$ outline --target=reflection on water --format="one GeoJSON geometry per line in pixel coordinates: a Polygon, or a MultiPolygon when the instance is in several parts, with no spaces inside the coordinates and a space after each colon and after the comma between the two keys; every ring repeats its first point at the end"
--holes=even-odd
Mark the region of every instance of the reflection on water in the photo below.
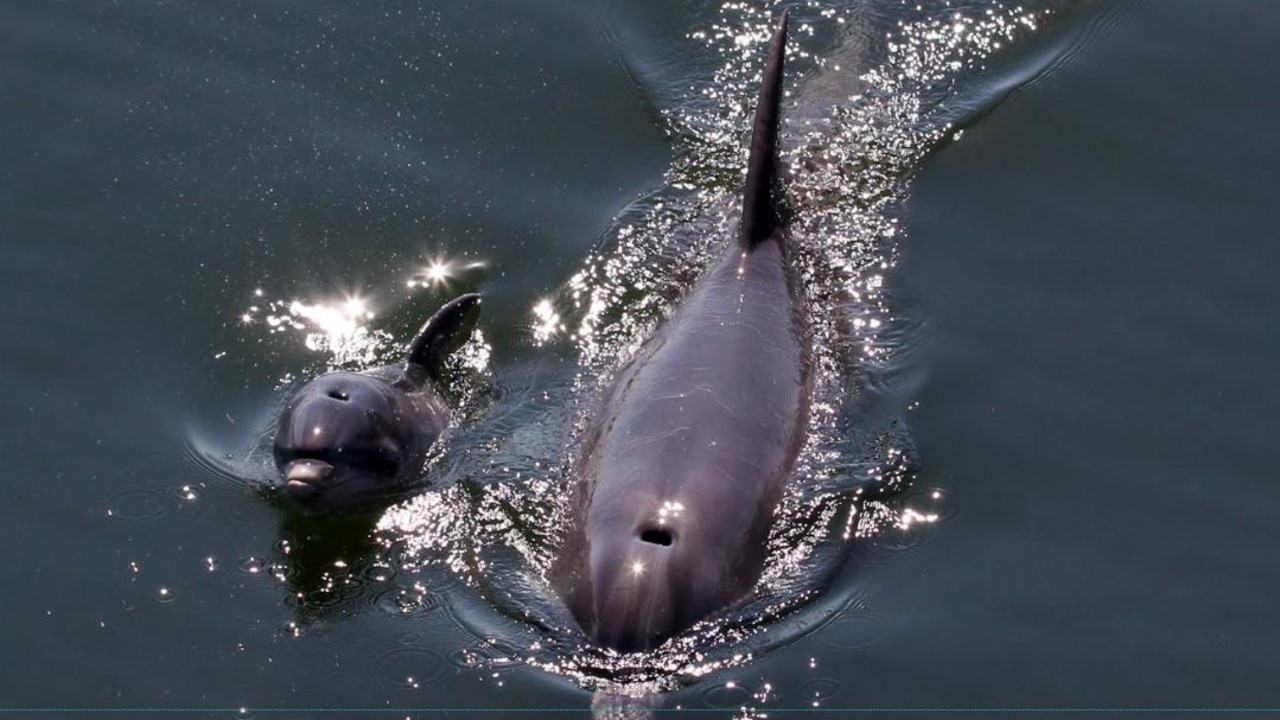
{"type": "MultiPolygon", "coordinates": [[[[652,652],[624,655],[588,644],[544,580],[564,519],[577,439],[596,393],[641,345],[733,235],[740,186],[745,168],[745,134],[775,10],[727,2],[712,25],[690,35],[717,53],[722,63],[709,80],[663,116],[676,151],[663,188],[624,209],[603,241],[559,292],[532,307],[531,341],[550,352],[566,348],[576,360],[545,370],[540,397],[507,396],[454,447],[451,488],[414,499],[387,513],[380,523],[390,545],[418,563],[444,565],[484,595],[497,614],[468,603],[457,614],[480,637],[503,637],[516,645],[516,654],[531,665],[573,678],[585,687],[626,696],[670,690],[699,677],[748,663],[758,654],[832,621],[830,601],[817,602],[853,543],[900,542],[944,514],[942,491],[904,496],[915,474],[912,441],[903,421],[918,380],[909,357],[922,323],[891,290],[901,237],[900,211],[914,170],[942,141],[958,136],[958,117],[946,107],[960,80],[998,49],[1034,29],[1052,13],[1009,5],[959,6],[884,22],[884,38],[849,30],[863,15],[816,1],[795,14],[788,59],[792,104],[806,109],[784,118],[795,253],[815,348],[816,375],[811,429],[770,538],[766,570],[755,592],[738,605],[705,620],[652,652]]],[[[743,705],[767,705],[771,693],[767,683],[743,705]]],[[[813,690],[815,707],[833,694],[821,688],[813,690]]],[[[856,606],[838,605],[842,615],[857,614],[856,606]]]]}
{"type": "MultiPolygon", "coordinates": [[[[6,157],[8,480],[6,484],[8,702],[169,708],[210,698],[252,708],[357,704],[373,707],[587,705],[576,685],[604,686],[617,659],[595,662],[539,583],[574,433],[597,381],[680,300],[703,266],[697,248],[731,225],[745,120],[758,53],[751,40],[770,2],[577,3],[566,0],[405,7],[388,15],[351,2],[171,4],[123,0],[110,3],[6,3],[6,157]],[[436,459],[429,480],[451,483],[421,526],[383,533],[391,547],[325,550],[325,528],[285,528],[279,511],[245,487],[256,432],[269,425],[293,381],[326,370],[333,356],[305,348],[314,323],[289,312],[289,302],[340,307],[353,291],[375,316],[355,324],[405,341],[432,308],[483,280],[486,333],[495,343],[497,401],[461,406],[454,447],[436,459]],[[298,621],[289,557],[315,570],[304,586],[350,594],[312,624],[298,621]],[[530,343],[541,299],[555,336],[530,343]],[[388,580],[352,578],[363,554],[388,580]],[[269,331],[267,312],[306,324],[269,331]],[[186,457],[175,434],[199,425],[186,457]],[[456,571],[435,543],[459,546],[456,571]],[[524,662],[560,661],[559,677],[524,662]]],[[[1235,13],[1195,0],[1101,3],[1064,21],[983,0],[797,0],[793,83],[785,120],[798,224],[810,224],[801,263],[818,317],[830,377],[822,442],[807,451],[817,482],[785,510],[776,566],[842,567],[829,584],[782,578],[762,592],[799,608],[759,628],[786,647],[705,643],[712,664],[739,650],[756,659],[652,700],[728,717],[746,706],[778,718],[795,705],[1121,705],[1162,697],[1181,706],[1266,705],[1275,661],[1274,598],[1276,419],[1273,252],[1277,141],[1274,85],[1280,5],[1245,1],[1235,13]],[[823,252],[844,218],[865,226],[866,251],[823,252]],[[959,146],[911,165],[963,131],[959,146]],[[891,198],[911,187],[909,215],[891,198]],[[929,528],[901,508],[941,518],[929,528]]],[[[394,362],[393,342],[373,362],[394,362]]]]}
{"type": "MultiPolygon", "coordinates": [[[[637,696],[669,691],[714,673],[746,665],[761,654],[831,623],[867,613],[849,588],[827,588],[855,543],[905,549],[946,511],[942,491],[906,494],[915,476],[914,444],[904,421],[919,380],[910,355],[923,330],[922,319],[891,288],[902,235],[899,213],[918,165],[967,119],[947,104],[966,74],[978,69],[989,54],[1037,27],[1050,13],[1006,6],[952,9],[879,23],[883,37],[868,33],[859,11],[812,3],[796,15],[789,51],[790,112],[784,111],[784,150],[793,220],[794,264],[812,335],[816,371],[809,432],[769,538],[766,568],[754,593],[648,653],[623,654],[589,644],[545,580],[565,522],[576,444],[597,392],[672,310],[733,234],[746,157],[745,132],[775,11],[729,2],[710,26],[690,34],[721,58],[717,71],[662,116],[676,151],[662,188],[627,207],[563,287],[533,304],[527,331],[544,360],[505,370],[493,395],[486,382],[492,350],[480,331],[456,358],[463,380],[454,388],[459,410],[453,431],[429,462],[435,488],[387,511],[377,522],[378,544],[368,544],[369,525],[344,533],[291,519],[282,528],[281,559],[270,564],[289,589],[297,613],[288,631],[296,633],[333,611],[373,604],[403,614],[439,603],[414,576],[444,572],[484,599],[456,598],[451,611],[483,643],[469,656],[476,667],[496,668],[515,659],[608,695],[637,696]],[[481,652],[501,639],[502,653],[481,652]]],[[[276,299],[260,288],[241,318],[248,332],[301,333],[303,346],[326,357],[328,368],[367,368],[389,360],[394,337],[374,324],[380,314],[373,299],[350,293],[323,300],[276,299]]],[[[446,289],[485,269],[484,261],[430,255],[402,284],[409,291],[446,289]]],[[[234,475],[258,478],[268,462],[264,432],[234,475]]],[[[769,705],[773,688],[765,681],[741,698],[744,711],[769,705]]],[[[837,693],[827,687],[811,690],[815,708],[837,693]]]]}
{"type": "Polygon", "coordinates": [[[406,286],[410,289],[443,287],[447,290],[456,281],[460,281],[468,275],[475,274],[484,270],[489,266],[486,262],[479,260],[450,259],[442,255],[437,255],[410,277],[406,282],[406,286]]]}
{"type": "MultiPolygon", "coordinates": [[[[251,301],[237,317],[249,339],[264,330],[268,336],[301,334],[303,348],[323,357],[325,370],[362,370],[401,359],[392,357],[399,347],[395,336],[404,330],[398,327],[402,322],[416,330],[429,316],[430,312],[409,315],[407,308],[427,306],[417,294],[446,300],[474,290],[489,268],[488,262],[463,253],[455,257],[434,253],[419,265],[411,266],[402,286],[393,290],[408,295],[400,300],[379,302],[359,291],[343,290],[307,300],[277,297],[277,293],[260,287],[253,290],[251,301]],[[387,328],[397,326],[395,334],[387,328]],[[387,327],[379,326],[385,319],[387,327]]],[[[478,372],[487,371],[487,344],[482,337],[463,348],[459,354],[463,365],[478,372]]],[[[281,386],[291,383],[294,375],[290,374],[280,380],[281,386]]]]}
{"type": "Polygon", "coordinates": [[[268,333],[302,332],[304,346],[311,351],[328,355],[331,368],[366,368],[376,363],[380,355],[388,350],[393,339],[386,331],[373,330],[369,325],[376,317],[366,298],[349,294],[338,299],[304,302],[296,299],[284,300],[267,298],[265,290],[255,289],[255,303],[249,306],[239,318],[244,325],[264,324],[268,333]]]}

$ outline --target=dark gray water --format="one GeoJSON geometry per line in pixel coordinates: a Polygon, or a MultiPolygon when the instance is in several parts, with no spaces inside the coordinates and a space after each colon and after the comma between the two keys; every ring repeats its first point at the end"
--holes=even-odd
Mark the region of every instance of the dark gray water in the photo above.
{"type": "Polygon", "coordinates": [[[798,8],[790,133],[806,259],[818,324],[829,406],[803,470],[819,490],[788,507],[772,579],[755,604],[668,653],[622,662],[577,650],[536,578],[555,541],[557,482],[589,384],[688,289],[732,193],[764,10],[712,3],[583,4],[544,0],[474,6],[30,2],[0,9],[0,225],[4,232],[5,458],[0,504],[7,569],[0,623],[0,707],[219,708],[417,708],[591,708],[593,690],[667,689],[657,705],[786,718],[803,707],[1275,707],[1278,573],[1278,394],[1266,368],[1278,366],[1278,223],[1280,7],[1264,0],[1096,3],[1046,14],[993,3],[816,3],[798,8]],[[477,288],[487,296],[482,333],[457,391],[468,413],[430,478],[445,487],[380,517],[327,521],[294,517],[243,483],[261,473],[262,433],[290,384],[327,367],[377,365],[443,298],[477,288]],[[856,506],[860,518],[881,515],[847,540],[840,535],[852,488],[891,466],[874,449],[911,456],[899,492],[856,506]]]}

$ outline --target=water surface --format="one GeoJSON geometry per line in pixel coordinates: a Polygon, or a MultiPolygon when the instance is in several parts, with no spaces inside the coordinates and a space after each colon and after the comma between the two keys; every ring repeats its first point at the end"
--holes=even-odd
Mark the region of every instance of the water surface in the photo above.
{"type": "Polygon", "coordinates": [[[660,705],[789,716],[798,707],[1274,706],[1276,534],[1276,387],[1275,210],[1278,11],[1270,2],[1122,2],[1063,7],[980,52],[924,29],[1018,13],[995,3],[802,5],[789,133],[812,285],[832,405],[806,470],[829,484],[836,530],[850,494],[885,463],[866,448],[909,451],[911,472],[885,502],[888,529],[848,540],[794,505],[791,515],[800,579],[738,617],[739,634],[711,631],[664,661],[705,650],[712,661],[702,676],[641,660],[607,667],[572,650],[572,633],[544,630],[556,611],[535,582],[556,535],[527,511],[554,513],[555,486],[592,373],[604,372],[687,291],[728,216],[755,71],[754,34],[771,12],[716,3],[580,6],[544,0],[476,6],[53,3],[3,9],[0,215],[5,231],[6,470],[0,484],[9,583],[4,602],[5,706],[463,708],[588,708],[602,677],[620,671],[670,690],[660,705]],[[435,506],[456,528],[373,540],[376,517],[326,523],[294,517],[226,476],[225,467],[246,468],[288,383],[333,365],[389,362],[394,349],[443,298],[474,288],[486,294],[483,347],[452,454],[431,471],[447,488],[401,510],[435,506]],[[341,307],[353,296],[365,301],[364,334],[325,333],[290,305],[341,307]],[[927,500],[938,521],[897,533],[892,523],[927,500]],[[603,302],[591,345],[576,335],[592,309],[573,295],[603,302]],[[469,545],[429,548],[474,526],[469,545]],[[904,73],[866,81],[857,76],[879,67],[904,73]],[[448,567],[457,546],[479,549],[448,567]],[[448,261],[447,283],[429,269],[448,261]]]}

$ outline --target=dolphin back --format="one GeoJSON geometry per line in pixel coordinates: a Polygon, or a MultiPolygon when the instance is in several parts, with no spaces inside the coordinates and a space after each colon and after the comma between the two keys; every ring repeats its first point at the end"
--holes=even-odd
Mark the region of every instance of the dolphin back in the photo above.
{"type": "Polygon", "coordinates": [[[777,164],[778,120],[786,23],[785,13],[771,44],[754,129],[740,235],[703,274],[670,318],[617,373],[591,420],[574,470],[581,480],[576,489],[574,526],[567,535],[548,577],[589,638],[619,652],[645,651],[748,595],[762,574],[774,512],[803,440],[808,416],[809,367],[807,337],[785,252],[786,226],[777,164]]]}

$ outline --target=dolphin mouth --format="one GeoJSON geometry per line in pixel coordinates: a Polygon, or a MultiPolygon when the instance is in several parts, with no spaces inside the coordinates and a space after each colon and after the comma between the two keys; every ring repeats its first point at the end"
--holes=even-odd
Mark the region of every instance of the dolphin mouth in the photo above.
{"type": "Polygon", "coordinates": [[[289,463],[283,470],[285,491],[293,499],[303,501],[311,498],[321,491],[333,474],[334,466],[324,461],[313,459],[300,459],[289,463]]]}

